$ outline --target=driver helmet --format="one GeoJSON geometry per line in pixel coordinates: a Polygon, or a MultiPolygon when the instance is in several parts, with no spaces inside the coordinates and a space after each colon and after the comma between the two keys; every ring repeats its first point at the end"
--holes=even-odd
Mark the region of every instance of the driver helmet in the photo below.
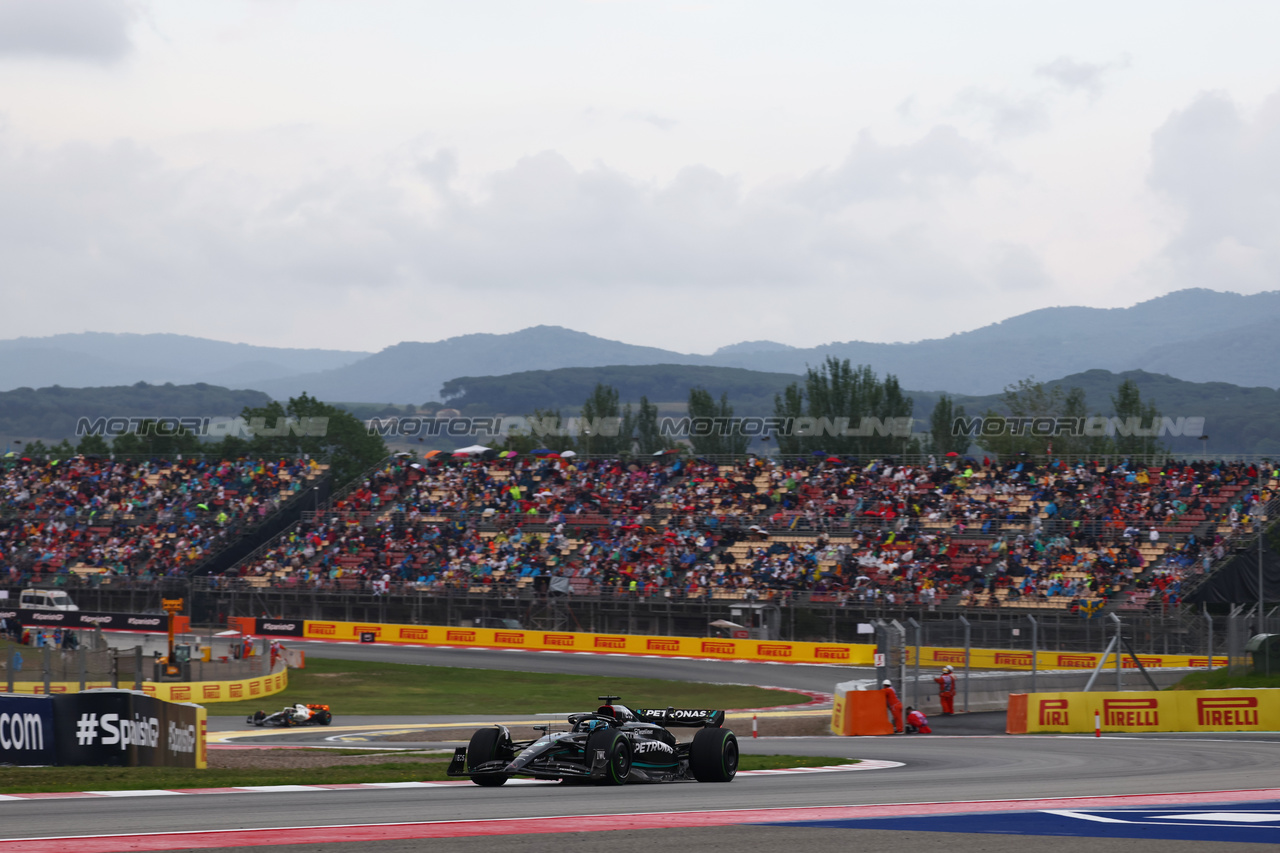
{"type": "Polygon", "coordinates": [[[583,721],[580,725],[580,731],[587,732],[593,732],[607,727],[608,724],[604,721],[599,719],[589,719],[583,721]]]}

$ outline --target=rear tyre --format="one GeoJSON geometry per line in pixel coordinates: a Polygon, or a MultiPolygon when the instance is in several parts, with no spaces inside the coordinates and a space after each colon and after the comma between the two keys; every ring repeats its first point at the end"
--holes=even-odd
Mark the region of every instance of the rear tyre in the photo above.
{"type": "Polygon", "coordinates": [[[614,785],[621,785],[626,783],[632,765],[632,747],[630,741],[618,730],[610,728],[594,732],[589,735],[586,746],[588,762],[593,762],[597,750],[604,750],[607,764],[604,778],[599,780],[601,784],[614,785]]]}
{"type": "Polygon", "coordinates": [[[316,716],[316,721],[319,725],[326,726],[330,725],[332,718],[331,712],[327,710],[320,710],[316,716]]]}
{"type": "MultiPolygon", "coordinates": [[[[488,728],[475,731],[469,743],[466,755],[468,770],[490,761],[499,760],[505,757],[503,747],[503,731],[497,728],[488,728]]],[[[509,779],[508,775],[503,773],[471,773],[470,777],[473,783],[487,787],[501,786],[509,779]]]]}
{"type": "Polygon", "coordinates": [[[689,759],[692,775],[700,782],[727,782],[732,780],[736,774],[739,761],[739,751],[736,737],[731,730],[720,728],[703,728],[696,733],[690,747],[689,759]]]}

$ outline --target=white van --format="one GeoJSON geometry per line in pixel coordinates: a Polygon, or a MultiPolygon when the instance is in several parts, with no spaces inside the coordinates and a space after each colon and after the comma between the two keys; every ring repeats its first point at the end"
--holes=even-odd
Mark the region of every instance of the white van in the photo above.
{"type": "Polygon", "coordinates": [[[78,611],[79,609],[65,592],[58,590],[35,590],[30,589],[21,591],[19,601],[19,609],[53,611],[78,611]]]}

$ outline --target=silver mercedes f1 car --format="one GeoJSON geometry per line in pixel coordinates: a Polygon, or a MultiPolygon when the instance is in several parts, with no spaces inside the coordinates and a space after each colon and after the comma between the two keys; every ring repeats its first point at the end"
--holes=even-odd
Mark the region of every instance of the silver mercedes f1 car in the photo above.
{"type": "Polygon", "coordinates": [[[619,696],[602,696],[595,712],[569,714],[567,729],[555,732],[552,725],[534,727],[545,734],[532,741],[513,741],[508,728],[500,725],[476,731],[465,748],[457,748],[446,774],[469,778],[480,786],[500,786],[514,775],[569,782],[579,780],[611,785],[633,782],[661,782],[672,781],[729,782],[736,776],[739,754],[736,735],[724,727],[724,710],[674,709],[630,709],[618,703],[619,696]],[[668,730],[674,727],[699,728],[690,742],[682,743],[668,730]]]}

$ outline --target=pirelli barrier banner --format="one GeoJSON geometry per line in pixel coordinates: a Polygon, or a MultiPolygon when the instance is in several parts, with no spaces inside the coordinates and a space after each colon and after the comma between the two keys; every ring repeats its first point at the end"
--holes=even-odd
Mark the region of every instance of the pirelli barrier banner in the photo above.
{"type": "MultiPolygon", "coordinates": [[[[610,653],[871,666],[876,648],[869,644],[855,644],[648,636],[471,628],[352,622],[256,618],[236,618],[233,624],[237,629],[258,635],[349,642],[371,642],[610,653]]],[[[970,665],[972,669],[1032,670],[1032,652],[985,649],[970,649],[970,665]]],[[[1094,669],[1101,654],[1041,652],[1038,658],[1038,669],[1094,669]]],[[[966,660],[963,648],[921,647],[921,666],[940,668],[947,664],[962,668],[966,660]]],[[[1207,667],[1210,661],[1204,656],[1152,655],[1138,657],[1144,667],[1207,667]]],[[[915,646],[906,647],[908,664],[914,664],[915,646]]],[[[1122,657],[1122,668],[1134,668],[1133,659],[1122,657]]],[[[1212,665],[1226,666],[1226,657],[1217,657],[1212,665]]],[[[1114,656],[1107,657],[1114,668],[1114,656]]]]}
{"type": "Polygon", "coordinates": [[[1132,692],[1089,692],[1013,694],[1009,698],[1007,731],[1012,734],[1045,732],[1060,733],[1095,731],[1095,712],[1103,732],[1205,732],[1274,731],[1280,728],[1280,689],[1241,690],[1132,692]]]}
{"type": "MultiPolygon", "coordinates": [[[[85,611],[56,611],[0,608],[0,617],[16,621],[27,628],[54,628],[59,627],[80,630],[99,628],[103,630],[155,633],[168,633],[168,614],[137,614],[85,611]]],[[[178,633],[187,633],[190,629],[190,617],[178,616],[175,621],[175,628],[178,633]]]]}
{"type": "MultiPolygon", "coordinates": [[[[1013,651],[975,648],[970,650],[970,667],[974,669],[1022,670],[1032,670],[1033,653],[1029,651],[1013,651]]],[[[1099,653],[1038,652],[1035,666],[1041,670],[1093,670],[1104,656],[1099,653]]],[[[1206,668],[1211,665],[1208,656],[1166,655],[1139,655],[1138,659],[1144,668],[1206,668]]],[[[920,647],[921,667],[938,667],[949,665],[959,668],[965,665],[965,650],[960,648],[920,647]]],[[[1134,659],[1122,654],[1121,665],[1122,669],[1137,669],[1134,659]]],[[[915,664],[915,646],[907,646],[906,650],[907,664],[915,664]]],[[[1228,658],[1215,656],[1211,666],[1227,666],[1228,658]]],[[[1115,655],[1107,655],[1104,668],[1115,668],[1115,655]]]]}
{"type": "Polygon", "coordinates": [[[837,664],[868,666],[872,664],[874,648],[869,645],[675,637],[524,630],[513,630],[327,621],[301,621],[258,619],[256,626],[258,634],[335,641],[366,642],[371,634],[373,642],[468,647],[506,648],[707,658],[715,659],[837,664]]]}
{"type": "Polygon", "coordinates": [[[283,666],[271,674],[254,678],[228,681],[182,682],[143,682],[143,689],[147,695],[172,702],[186,702],[209,703],[239,701],[269,696],[284,691],[288,685],[288,669],[283,666]]]}
{"type": "MultiPolygon", "coordinates": [[[[278,671],[268,675],[247,679],[224,681],[186,682],[143,682],[143,694],[165,701],[209,703],[239,701],[269,696],[282,691],[288,687],[288,668],[281,667],[278,671]]],[[[44,693],[44,684],[40,682],[15,682],[15,695],[40,695],[44,693]]],[[[49,694],[74,694],[79,692],[79,682],[51,682],[49,694]]],[[[85,690],[111,688],[111,682],[88,681],[85,690]]]]}
{"type": "Polygon", "coordinates": [[[160,766],[204,769],[207,765],[205,708],[196,705],[165,702],[135,691],[105,690],[68,695],[36,697],[0,695],[0,763],[62,765],[160,766]]]}

